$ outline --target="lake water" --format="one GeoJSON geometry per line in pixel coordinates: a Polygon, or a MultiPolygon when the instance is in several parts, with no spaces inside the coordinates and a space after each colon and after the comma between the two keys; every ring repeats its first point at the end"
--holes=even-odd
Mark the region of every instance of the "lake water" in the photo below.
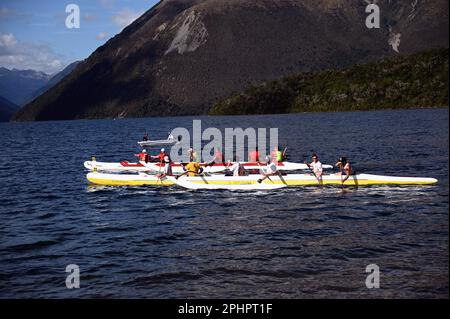
{"type": "Polygon", "coordinates": [[[67,298],[111,297],[122,298],[230,298],[373,298],[448,297],[448,218],[449,198],[448,175],[448,109],[228,117],[187,117],[28,123],[0,123],[1,144],[0,163],[0,298],[67,298]],[[358,172],[390,175],[432,177],[440,179],[436,186],[370,187],[353,188],[325,187],[292,188],[269,192],[188,191],[175,187],[89,187],[82,162],[94,155],[101,161],[133,160],[138,148],[136,142],[147,129],[152,138],[165,138],[172,127],[192,127],[192,119],[201,119],[203,127],[279,127],[280,144],[289,146],[290,161],[301,161],[313,150],[319,152],[322,162],[331,164],[339,155],[348,155],[358,172]],[[81,274],[81,288],[69,290],[65,285],[65,267],[70,264],[79,265],[81,274]],[[379,289],[366,289],[366,268],[369,264],[378,264],[381,274],[379,289]]]}

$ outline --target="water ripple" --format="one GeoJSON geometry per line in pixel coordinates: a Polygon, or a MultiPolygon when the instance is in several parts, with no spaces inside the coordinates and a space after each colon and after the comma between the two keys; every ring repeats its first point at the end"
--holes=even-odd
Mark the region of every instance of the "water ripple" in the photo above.
{"type": "Polygon", "coordinates": [[[0,190],[2,222],[0,226],[0,298],[186,298],[190,297],[205,298],[322,298],[448,298],[448,110],[421,110],[236,117],[201,117],[203,127],[279,127],[280,144],[289,145],[291,161],[303,161],[310,147],[319,152],[323,162],[332,163],[340,154],[349,156],[358,171],[390,175],[432,176],[439,179],[438,185],[426,187],[385,186],[353,188],[327,187],[286,188],[275,192],[207,191],[186,191],[176,187],[112,187],[88,186],[81,163],[94,154],[101,161],[132,160],[132,155],[139,149],[135,143],[138,133],[156,127],[162,130],[149,132],[156,138],[165,138],[164,133],[175,127],[192,125],[192,117],[35,123],[0,123],[0,133],[3,140],[0,165],[0,190]],[[365,267],[373,262],[380,266],[383,289],[373,291],[365,288],[365,267]],[[80,265],[81,290],[65,289],[65,267],[70,264],[80,265]],[[23,148],[33,157],[23,166],[23,148]],[[346,122],[345,129],[338,129],[346,122]]]}

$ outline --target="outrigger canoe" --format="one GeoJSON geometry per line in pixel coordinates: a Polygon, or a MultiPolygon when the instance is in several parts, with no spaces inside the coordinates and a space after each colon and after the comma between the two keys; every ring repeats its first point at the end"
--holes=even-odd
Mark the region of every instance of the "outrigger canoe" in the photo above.
{"type": "MultiPolygon", "coordinates": [[[[118,163],[114,163],[91,161],[84,162],[85,169],[86,168],[91,171],[112,172],[147,172],[149,171],[158,172],[162,171],[162,167],[164,164],[152,162],[146,163],[142,161],[135,163],[131,163],[127,161],[122,161],[118,163]]],[[[307,164],[290,162],[279,162],[277,165],[277,169],[282,171],[297,170],[308,170],[307,164]]],[[[225,171],[230,165],[222,163],[216,163],[212,166],[208,166],[204,163],[199,164],[204,168],[206,173],[217,173],[225,171]]],[[[263,164],[259,164],[256,162],[242,162],[242,164],[245,169],[260,169],[266,166],[263,164]]],[[[173,174],[180,174],[184,173],[184,169],[180,163],[171,163],[173,174]]],[[[332,165],[323,165],[323,168],[327,169],[332,168],[332,165]]]]}
{"type": "MultiPolygon", "coordinates": [[[[245,186],[246,189],[258,189],[260,184],[256,181],[262,176],[257,174],[235,177],[222,174],[207,176],[185,177],[181,177],[178,184],[174,177],[169,177],[160,179],[155,175],[143,173],[135,174],[111,174],[96,172],[91,172],[87,174],[87,178],[92,184],[115,186],[173,185],[177,184],[180,186],[199,189],[203,188],[208,189],[219,189],[226,188],[233,189],[233,185],[245,186]]],[[[358,174],[350,177],[344,184],[350,186],[383,185],[429,185],[437,183],[437,179],[432,178],[387,176],[367,174],[358,174]]],[[[272,176],[268,179],[264,180],[262,184],[286,186],[297,186],[320,185],[315,176],[308,174],[288,174],[283,176],[272,176]]],[[[341,185],[341,176],[333,174],[323,176],[321,185],[341,185]]]]}

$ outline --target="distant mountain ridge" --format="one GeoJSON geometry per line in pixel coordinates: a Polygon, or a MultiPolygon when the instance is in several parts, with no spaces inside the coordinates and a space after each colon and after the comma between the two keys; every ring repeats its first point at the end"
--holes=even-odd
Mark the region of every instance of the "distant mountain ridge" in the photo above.
{"type": "Polygon", "coordinates": [[[20,106],[30,101],[33,97],[32,93],[36,91],[47,83],[51,76],[43,72],[31,70],[20,70],[14,69],[10,70],[0,66],[0,95],[20,106]]]}
{"type": "Polygon", "coordinates": [[[19,107],[15,104],[5,98],[1,96],[0,97],[0,122],[4,122],[9,121],[13,113],[17,111],[19,107]]]}
{"type": "Polygon", "coordinates": [[[73,72],[59,83],[19,111],[12,118],[17,121],[99,118],[205,114],[213,104],[251,86],[302,72],[347,67],[396,55],[395,49],[402,54],[409,54],[432,48],[448,47],[448,0],[377,0],[381,10],[381,29],[367,29],[365,22],[367,15],[365,8],[370,1],[357,0],[165,0],[157,4],[77,66],[73,72]]]}
{"type": "Polygon", "coordinates": [[[67,66],[61,71],[51,76],[43,72],[31,70],[22,70],[14,69],[10,70],[0,66],[0,96],[4,96],[7,99],[20,106],[30,102],[60,82],[65,77],[73,71],[80,61],[75,61],[67,66]]]}

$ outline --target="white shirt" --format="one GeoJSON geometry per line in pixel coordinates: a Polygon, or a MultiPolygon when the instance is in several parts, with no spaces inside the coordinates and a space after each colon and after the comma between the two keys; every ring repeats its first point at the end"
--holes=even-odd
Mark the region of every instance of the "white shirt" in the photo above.
{"type": "Polygon", "coordinates": [[[239,176],[239,172],[240,164],[239,162],[235,162],[230,168],[230,170],[233,174],[233,176],[239,176]]]}
{"type": "Polygon", "coordinates": [[[319,161],[315,162],[312,162],[311,164],[313,171],[315,174],[320,173],[324,172],[323,171],[322,163],[319,161]]]}
{"type": "Polygon", "coordinates": [[[277,165],[275,163],[271,162],[267,164],[266,170],[266,174],[272,174],[277,172],[277,165]]]}

